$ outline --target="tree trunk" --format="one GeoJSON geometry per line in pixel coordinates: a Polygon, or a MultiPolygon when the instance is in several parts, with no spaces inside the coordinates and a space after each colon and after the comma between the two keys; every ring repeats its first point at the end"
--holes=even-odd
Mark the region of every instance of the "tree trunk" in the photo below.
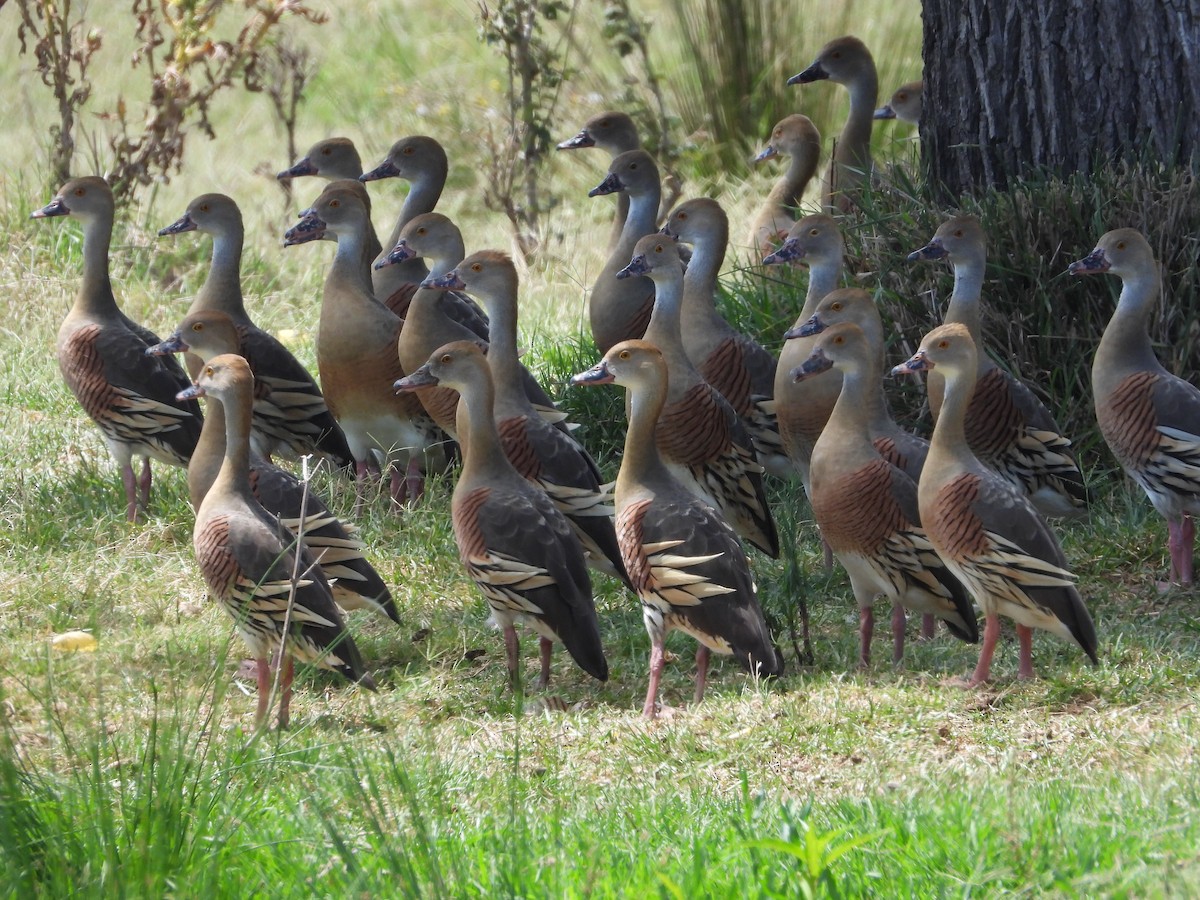
{"type": "Polygon", "coordinates": [[[924,103],[920,128],[925,166],[932,181],[957,196],[980,187],[999,186],[1040,168],[1055,174],[1085,173],[1122,158],[1172,166],[1200,160],[1200,1],[1189,0],[923,0],[924,103]]]}

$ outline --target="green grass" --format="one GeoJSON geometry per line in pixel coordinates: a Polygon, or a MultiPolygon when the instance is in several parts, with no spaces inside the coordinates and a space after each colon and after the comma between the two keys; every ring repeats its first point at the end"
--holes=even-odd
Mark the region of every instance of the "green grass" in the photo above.
{"type": "MultiPolygon", "coordinates": [[[[1078,442],[1098,498],[1090,519],[1059,532],[1101,634],[1101,665],[1044,634],[1034,643],[1039,682],[1016,683],[1015,643],[1001,645],[994,686],[967,694],[946,683],[973,666],[976,650],[945,638],[909,645],[903,668],[893,668],[881,633],[872,669],[857,672],[856,612],[843,572],[824,573],[807,506],[795,485],[771,487],[790,551],[778,564],[755,554],[754,571],[789,672],[775,683],[754,683],[727,662],[716,661],[705,703],[690,708],[692,643],[675,636],[661,696],[674,710],[656,724],[640,719],[649,646],[636,604],[613,580],[594,579],[611,680],[599,686],[556,653],[552,697],[514,698],[506,683],[502,643],[458,561],[448,517],[449,480],[432,480],[427,501],[398,518],[373,505],[359,523],[372,560],[394,590],[402,626],[355,613],[350,625],[381,689],[370,695],[322,673],[300,672],[290,731],[253,734],[254,690],[235,676],[242,651],[228,618],[208,600],[191,551],[191,520],[182,473],[158,467],[149,522],[126,525],[119,481],[99,435],[63,386],[52,356],[53,339],[78,282],[79,230],[73,223],[27,221],[50,196],[37,164],[49,98],[11,55],[0,61],[8,85],[0,106],[16,132],[0,198],[0,594],[0,896],[869,896],[1193,896],[1200,888],[1197,689],[1200,678],[1200,611],[1192,591],[1159,596],[1152,584],[1166,569],[1164,524],[1084,429],[1078,442]],[[811,610],[814,664],[799,665],[789,632],[802,599],[811,610]],[[95,654],[58,653],[51,637],[81,627],[99,640],[95,654]]],[[[1017,360],[1081,426],[1089,417],[1079,373],[1111,305],[1111,288],[1054,278],[1118,217],[1135,215],[1170,246],[1167,282],[1182,291],[1156,332],[1182,370],[1194,356],[1194,241],[1192,189],[1115,176],[1100,185],[1032,186],[973,203],[1006,234],[989,273],[989,296],[1021,298],[1035,285],[1028,317],[993,311],[988,333],[1006,360],[1091,294],[1074,327],[1069,366],[1044,365],[1053,348],[1017,360]],[[1061,223],[1078,247],[1054,243],[1061,223]]],[[[126,311],[163,332],[174,327],[205,272],[207,240],[153,237],[195,194],[220,187],[247,208],[246,294],[252,313],[310,364],[327,245],[280,250],[279,235],[291,220],[269,175],[284,164],[259,97],[217,109],[218,142],[194,141],[186,172],[126,212],[113,245],[113,281],[126,311]]],[[[497,64],[475,42],[469,10],[432,18],[389,6],[378,29],[371,9],[346,13],[324,27],[325,63],[305,124],[311,138],[349,132],[372,160],[400,133],[471,134],[496,96],[497,64]]],[[[600,266],[610,204],[585,198],[605,166],[595,155],[554,157],[549,175],[560,198],[548,253],[522,275],[522,336],[529,364],[552,386],[610,477],[619,463],[623,397],[617,389],[567,390],[564,381],[596,360],[582,329],[585,290],[600,266]]],[[[894,325],[894,356],[913,347],[950,282],[944,268],[906,266],[901,255],[926,241],[941,217],[902,168],[847,231],[853,277],[878,292],[894,325]]],[[[798,308],[804,279],[762,272],[731,255],[722,298],[729,316],[773,347],[798,308]]],[[[444,207],[462,223],[470,246],[509,246],[505,226],[476,206],[478,158],[460,143],[444,207]]],[[[562,136],[574,134],[620,66],[600,58],[567,89],[562,136]]],[[[719,193],[735,223],[746,221],[772,172],[755,172],[745,183],[704,170],[690,177],[719,193]]],[[[913,29],[863,15],[868,43],[893,60],[913,59],[913,29]]],[[[315,485],[346,518],[354,501],[347,481],[321,472],[315,485]]],[[[789,65],[799,71],[829,35],[805,32],[789,65]]],[[[381,222],[405,191],[388,181],[379,186],[381,222]]],[[[532,639],[525,637],[526,683],[536,672],[532,639]]],[[[13,17],[0,13],[0,34],[12,40],[13,17]]],[[[671,43],[665,17],[654,40],[671,43]]],[[[901,403],[915,417],[920,395],[901,403]]]]}

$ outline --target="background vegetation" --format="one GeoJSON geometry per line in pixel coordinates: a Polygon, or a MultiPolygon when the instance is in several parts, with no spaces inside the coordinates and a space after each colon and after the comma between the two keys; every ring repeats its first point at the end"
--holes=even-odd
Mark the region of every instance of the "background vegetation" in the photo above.
{"type": "MultiPolygon", "coordinates": [[[[782,638],[801,593],[813,608],[815,664],[763,686],[719,664],[706,703],[688,710],[691,647],[680,639],[663,690],[675,713],[652,725],[637,716],[646,676],[646,640],[635,603],[609,580],[595,579],[613,679],[597,686],[558,657],[552,694],[522,701],[506,689],[501,645],[458,565],[447,518],[448,481],[432,484],[428,502],[398,519],[374,509],[361,524],[375,563],[396,591],[403,627],[356,615],[351,625],[383,689],[370,696],[309,672],[302,680],[289,733],[250,734],[253,699],[235,674],[241,650],[224,616],[208,602],[194,564],[182,473],[160,470],[149,523],[126,526],[115,473],[97,433],[63,387],[52,357],[53,337],[76,289],[80,251],[77,225],[27,220],[53,193],[47,135],[57,111],[25,59],[0,57],[7,156],[0,182],[0,598],[0,892],[8,896],[221,894],[326,895],[881,895],[1055,894],[1192,895],[1200,881],[1196,699],[1200,621],[1190,592],[1159,596],[1152,583],[1165,568],[1165,529],[1137,491],[1115,475],[1092,425],[1085,369],[1116,287],[1061,275],[1110,226],[1143,226],[1161,256],[1169,297],[1156,328],[1164,362],[1188,374],[1196,361],[1196,265],[1200,207],[1191,173],[1113,172],[1091,184],[1031,181],[1007,194],[962,201],[983,216],[992,237],[987,331],[995,355],[1041,385],[1077,440],[1099,498],[1090,518],[1060,532],[1101,632],[1102,665],[1043,635],[1034,646],[1042,681],[1015,683],[1015,646],[1003,648],[995,687],[966,695],[943,682],[973,664],[974,650],[943,639],[910,646],[904,667],[855,672],[854,608],[842,573],[826,574],[797,488],[776,487],[777,508],[795,555],[781,563],[753,560],[766,605],[782,638]],[[59,654],[49,638],[82,627],[99,639],[95,654],[59,654]]],[[[414,3],[310,4],[331,20],[290,32],[319,65],[299,115],[299,147],[335,133],[353,137],[370,165],[402,134],[429,133],[446,143],[453,165],[441,208],[462,224],[469,247],[512,245],[508,222],[481,204],[490,162],[484,133],[504,119],[505,61],[479,40],[475,5],[414,3]]],[[[198,193],[220,189],[237,198],[247,216],[246,293],[253,314],[310,362],[327,246],[281,250],[279,236],[320,186],[301,181],[289,206],[272,175],[290,161],[267,95],[225,94],[210,110],[215,140],[191,139],[183,169],[127,205],[113,247],[113,280],[126,311],[163,332],[175,325],[205,273],[207,241],[152,237],[198,193]]],[[[709,40],[686,40],[703,4],[639,4],[648,54],[620,56],[602,4],[577,5],[553,133],[568,138],[596,110],[613,104],[654,111],[645,60],[660,83],[685,193],[720,196],[738,236],[776,172],[741,167],[770,124],[755,101],[739,119],[701,78],[709,40]]],[[[600,267],[611,202],[585,198],[607,166],[596,152],[549,156],[542,238],[524,273],[522,329],[530,360],[573,408],[591,448],[614,470],[621,412],[615,391],[566,392],[561,381],[595,360],[584,330],[585,294],[600,267]]],[[[851,278],[878,293],[894,325],[894,358],[909,353],[943,305],[951,282],[944,268],[905,265],[903,255],[926,241],[946,211],[924,201],[909,132],[891,123],[876,130],[877,156],[896,164],[861,216],[847,222],[851,278]]],[[[788,75],[806,66],[826,39],[853,30],[876,51],[884,93],[919,72],[919,3],[763,3],[752,70],[788,75]]],[[[726,264],[728,313],[774,347],[804,291],[804,273],[762,274],[741,251],[726,264]]],[[[105,36],[91,102],[105,110],[141,85],[124,60],[135,44],[123,6],[95,3],[86,10],[105,36]]],[[[828,84],[782,91],[831,138],[845,113],[844,92],[828,84]]],[[[374,194],[381,226],[400,204],[404,186],[389,180],[374,194]]],[[[321,474],[318,486],[348,516],[350,486],[321,474]]],[[[15,46],[12,6],[0,10],[0,38],[15,46]]],[[[83,114],[84,127],[101,135],[109,122],[83,114]]],[[[915,418],[920,397],[899,395],[915,418]]]]}

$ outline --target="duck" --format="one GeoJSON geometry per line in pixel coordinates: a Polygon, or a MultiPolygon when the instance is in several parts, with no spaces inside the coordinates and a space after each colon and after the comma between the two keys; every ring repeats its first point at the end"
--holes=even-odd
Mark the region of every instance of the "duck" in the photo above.
{"type": "Polygon", "coordinates": [[[756,163],[786,155],[790,160],[787,170],[774,185],[765,202],[753,220],[748,241],[749,246],[759,255],[771,252],[785,239],[788,231],[795,222],[803,195],[818,167],[821,145],[820,133],[809,118],[800,114],[792,114],[779,121],[773,128],[766,146],[754,158],[752,162],[756,163]]]}
{"type": "Polygon", "coordinates": [[[811,504],[822,535],[849,576],[860,614],[860,668],[869,668],[871,643],[874,627],[873,604],[878,595],[892,601],[893,663],[903,661],[907,609],[941,618],[953,635],[967,642],[978,643],[978,624],[965,588],[942,563],[921,526],[917,482],[878,451],[872,431],[870,410],[881,397],[881,353],[858,325],[849,321],[829,326],[821,332],[808,359],[790,373],[797,382],[835,367],[842,375],[839,399],[815,446],[811,463],[811,504]]]}
{"type": "MultiPolygon", "coordinates": [[[[478,308],[475,302],[461,292],[421,286],[413,295],[398,343],[399,360],[406,371],[412,371],[424,363],[439,346],[458,340],[482,340],[453,313],[453,306],[465,301],[478,308]]],[[[432,212],[416,216],[405,225],[395,246],[376,266],[394,265],[419,256],[426,261],[429,273],[425,280],[432,283],[451,271],[466,256],[462,233],[452,220],[440,213],[432,212]]],[[[518,362],[521,387],[541,417],[561,430],[569,431],[574,427],[526,367],[518,362]]],[[[418,391],[417,395],[437,424],[453,437],[458,395],[452,389],[439,387],[418,391]]]]}
{"type": "Polygon", "coordinates": [[[698,373],[682,346],[680,321],[684,276],[676,242],[668,236],[653,233],[637,241],[629,264],[616,277],[648,276],[655,288],[653,314],[644,339],[660,350],[668,369],[667,397],[656,430],[659,452],[674,475],[724,516],[738,534],[772,558],[779,556],[779,542],[775,523],[767,501],[762,474],[748,430],[725,399],[698,373]]]}
{"type": "Polygon", "coordinates": [[[365,489],[374,455],[379,454],[390,477],[390,492],[395,510],[423,494],[423,456],[441,441],[440,432],[414,395],[396,395],[391,385],[404,374],[396,349],[403,321],[377,300],[360,264],[367,217],[363,185],[356,181],[333,182],[304,213],[300,223],[285,233],[285,244],[296,231],[328,233],[335,235],[338,249],[325,281],[318,328],[317,351],[318,368],[328,407],[346,435],[355,462],[358,491],[356,513],[361,511],[365,502],[365,489]],[[399,464],[407,456],[407,469],[402,478],[399,464]]]}
{"type": "Polygon", "coordinates": [[[878,92],[878,81],[876,67],[870,51],[858,37],[848,35],[832,40],[823,47],[811,65],[787,81],[788,85],[805,84],[826,79],[846,87],[851,96],[848,117],[834,148],[822,193],[822,205],[828,211],[849,212],[855,205],[854,197],[862,185],[869,184],[872,171],[870,139],[878,92]]]}
{"type": "MultiPolygon", "coordinates": [[[[277,180],[286,181],[300,177],[315,176],[327,182],[359,179],[363,172],[360,154],[353,142],[346,137],[336,137],[317,141],[300,160],[277,175],[277,180]]],[[[370,216],[371,212],[370,198],[366,197],[368,220],[362,263],[369,275],[371,264],[383,250],[370,216]]],[[[310,235],[298,234],[296,243],[317,238],[310,235]]]]}
{"type": "Polygon", "coordinates": [[[668,365],[661,350],[649,342],[633,340],[613,346],[598,365],[571,378],[575,385],[619,384],[629,391],[629,425],[615,491],[618,535],[624,561],[641,603],[644,623],[651,641],[648,687],[642,715],[653,720],[659,713],[658,692],[665,661],[665,637],[672,630],[681,630],[698,641],[693,704],[703,701],[711,653],[731,655],[745,670],[760,677],[780,677],[785,665],[774,644],[762,612],[747,557],[734,531],[720,514],[676,478],[660,453],[657,433],[668,395],[668,365]]]}
{"type": "Polygon", "coordinates": [[[734,329],[716,309],[716,297],[719,272],[725,256],[729,233],[728,216],[716,200],[702,197],[688,200],[671,212],[662,231],[694,249],[684,276],[684,290],[680,314],[681,336],[685,352],[705,380],[721,393],[750,430],[758,458],[767,472],[779,477],[791,477],[792,469],[782,445],[772,399],[774,387],[776,360],[757,340],[734,329]]]}
{"type": "Polygon", "coordinates": [[[519,361],[517,324],[519,280],[512,258],[498,251],[485,250],[472,254],[439,279],[432,276],[425,282],[435,289],[459,289],[480,299],[488,313],[491,325],[487,358],[494,387],[494,416],[502,448],[516,471],[543,490],[572,526],[594,569],[627,582],[612,520],[611,494],[603,485],[600,470],[587,450],[566,431],[554,427],[535,409],[522,382],[525,371],[519,361]]]}
{"type": "MultiPolygon", "coordinates": [[[[364,543],[354,535],[355,529],[342,523],[312,487],[269,461],[254,446],[254,422],[258,390],[256,379],[251,390],[251,444],[248,475],[251,493],[262,506],[302,540],[329,580],[334,599],[342,610],[369,609],[399,623],[399,615],[387,584],[363,555],[364,543]]],[[[189,314],[177,330],[166,340],[145,350],[148,355],[187,353],[197,360],[196,378],[207,362],[220,355],[236,355],[243,339],[232,318],[219,310],[204,310],[189,314]]],[[[198,510],[216,478],[225,454],[227,438],[224,410],[215,396],[209,396],[206,401],[211,414],[205,418],[201,435],[187,468],[189,497],[193,510],[198,510]]]]}
{"type": "MultiPolygon", "coordinates": [[[[621,111],[609,110],[597,114],[588,119],[581,130],[573,137],[556,144],[556,150],[574,150],[594,147],[606,152],[613,158],[621,154],[641,147],[637,126],[629,115],[621,111]]],[[[611,252],[619,240],[629,210],[629,197],[627,193],[617,192],[617,211],[611,227],[608,247],[611,252]]]]}
{"type": "MultiPolygon", "coordinates": [[[[204,329],[203,320],[189,320],[197,314],[213,310],[228,318],[237,333],[237,345],[228,349],[247,359],[255,376],[256,394],[251,438],[257,452],[268,460],[277,454],[293,460],[312,453],[329,459],[338,467],[354,464],[345,436],[329,412],[320,389],[307,369],[273,336],[256,325],[246,311],[240,280],[240,265],[244,236],[241,211],[233,199],[221,193],[206,193],[192,200],[181,217],[158,232],[159,236],[171,236],[195,231],[213,236],[211,267],[180,328],[204,329]]],[[[203,362],[190,353],[184,358],[189,372],[194,378],[203,362]]]]}
{"type": "Polygon", "coordinates": [[[657,217],[661,194],[661,184],[657,166],[649,153],[639,149],[622,153],[613,159],[605,179],[588,193],[590,197],[622,191],[630,197],[630,209],[619,239],[593,285],[588,306],[590,329],[598,351],[602,354],[621,340],[642,337],[649,323],[654,304],[655,288],[649,279],[641,276],[618,280],[615,275],[628,264],[638,239],[657,232],[657,217]]]}
{"type": "Polygon", "coordinates": [[[519,639],[514,624],[524,621],[539,635],[540,661],[539,689],[549,685],[552,644],[560,641],[582,670],[603,683],[609,677],[583,549],[566,519],[543,491],[528,482],[508,461],[494,419],[494,390],[490,367],[480,347],[472,341],[458,341],[438,349],[422,367],[394,383],[397,391],[408,392],[435,385],[449,386],[460,393],[457,427],[464,461],[452,495],[451,508],[455,536],[464,568],[486,599],[504,635],[508,671],[514,688],[520,685],[519,639]]]}
{"type": "Polygon", "coordinates": [[[918,80],[904,83],[892,94],[890,100],[883,106],[875,110],[873,119],[880,120],[895,119],[910,125],[919,125],[922,110],[923,92],[923,80],[918,80]]]}
{"type": "MultiPolygon", "coordinates": [[[[432,212],[440,199],[449,171],[448,157],[442,144],[434,138],[423,135],[411,135],[394,142],[381,165],[359,176],[363,183],[394,177],[409,181],[410,187],[386,246],[394,249],[405,225],[417,215],[432,212]]],[[[387,254],[379,253],[373,267],[374,292],[387,308],[403,319],[407,317],[408,306],[419,285],[429,274],[425,261],[417,257],[386,266],[378,265],[387,254]]],[[[477,337],[486,340],[488,336],[487,316],[468,298],[452,293],[442,300],[449,316],[472,330],[477,337]]]]}
{"type": "Polygon", "coordinates": [[[810,336],[799,336],[798,331],[814,314],[820,301],[838,286],[843,268],[844,243],[837,222],[828,214],[812,214],[799,219],[789,230],[787,238],[779,249],[763,258],[765,267],[785,263],[808,264],[809,278],[804,303],[793,326],[787,333],[798,335],[784,342],[776,370],[774,389],[775,408],[782,444],[807,490],[809,464],[813,448],[837,400],[840,390],[840,373],[832,369],[796,383],[789,373],[808,359],[816,339],[810,336]]]}
{"type": "Polygon", "coordinates": [[[109,251],[115,211],[113,192],[105,180],[96,175],[69,179],[48,204],[32,213],[32,218],[76,217],[83,225],[83,276],[76,297],[56,336],[56,357],[66,384],[102,434],[105,443],[118,466],[125,492],[127,520],[135,523],[149,506],[152,482],[150,459],[185,468],[199,438],[203,416],[195,400],[177,400],[176,394],[191,384],[176,361],[165,363],[144,353],[146,347],[159,341],[158,336],[125,316],[117,305],[109,276],[109,251]],[[134,474],[133,457],[142,457],[141,475],[134,474]]]}
{"type": "Polygon", "coordinates": [[[328,580],[306,548],[256,500],[250,488],[250,430],[253,377],[248,363],[234,355],[219,355],[205,364],[193,386],[180,392],[187,398],[216,397],[225,413],[226,447],[219,471],[197,511],[192,537],[197,561],[210,592],[230,616],[256,662],[258,696],[256,724],[263,725],[269,709],[271,677],[269,658],[282,649],[281,693],[278,720],[281,729],[289,724],[294,660],[333,671],[371,691],[376,687],[336,606],[328,580]]]}
{"type": "Polygon", "coordinates": [[[1147,330],[1161,291],[1160,269],[1145,235],[1132,228],[1119,228],[1105,233],[1088,256],[1071,264],[1068,270],[1074,275],[1111,274],[1121,278],[1122,287],[1117,306],[1095,351],[1091,373],[1095,411],[1101,434],[1126,473],[1144,490],[1155,510],[1167,520],[1170,563],[1169,584],[1192,585],[1194,574],[1194,517],[1200,514],[1200,389],[1167,371],[1157,359],[1147,330]]]}
{"type": "Polygon", "coordinates": [[[920,521],[936,551],[948,568],[970,592],[984,615],[985,625],[979,661],[965,686],[976,687],[990,681],[992,659],[1001,631],[1000,614],[1015,620],[1019,646],[1019,679],[1033,679],[1032,644],[1033,628],[1043,629],[1079,647],[1096,665],[1098,644],[1094,625],[1056,536],[1024,492],[975,456],[966,440],[966,419],[978,372],[978,351],[968,327],[962,323],[947,323],[928,332],[915,355],[892,370],[894,375],[941,369],[945,385],[945,398],[918,487],[920,521]]]}
{"type": "MultiPolygon", "coordinates": [[[[830,327],[844,323],[852,323],[860,330],[882,378],[885,354],[883,323],[876,303],[867,291],[856,288],[840,288],[829,293],[819,302],[813,314],[804,324],[787,331],[784,336],[787,341],[816,337],[830,327]]],[[[863,392],[862,399],[872,442],[877,452],[891,464],[902,470],[916,483],[919,479],[929,447],[928,440],[900,427],[891,414],[881,381],[874,388],[863,392]]],[[[806,377],[810,378],[820,373],[810,372],[806,377]]]]}
{"type": "MultiPolygon", "coordinates": [[[[966,418],[967,440],[975,455],[1025,492],[1043,515],[1054,517],[1074,517],[1086,512],[1087,489],[1068,440],[1048,410],[1028,386],[995,363],[982,349],[977,355],[979,368],[966,418]]],[[[986,238],[981,222],[974,216],[959,215],[944,222],[927,245],[909,255],[909,261],[949,259],[954,271],[954,288],[943,320],[947,323],[962,323],[968,330],[976,347],[983,348],[981,321],[981,289],[985,274],[986,238]]],[[[935,419],[940,413],[943,391],[942,378],[935,370],[926,381],[930,406],[935,419]]]]}

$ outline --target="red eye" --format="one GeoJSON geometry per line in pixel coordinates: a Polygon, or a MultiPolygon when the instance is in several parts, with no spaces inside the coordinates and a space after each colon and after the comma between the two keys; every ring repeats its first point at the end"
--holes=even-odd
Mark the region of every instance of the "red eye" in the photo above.
{"type": "Polygon", "coordinates": [[[945,349],[949,347],[949,342],[946,340],[942,340],[937,345],[939,349],[945,349]]]}

